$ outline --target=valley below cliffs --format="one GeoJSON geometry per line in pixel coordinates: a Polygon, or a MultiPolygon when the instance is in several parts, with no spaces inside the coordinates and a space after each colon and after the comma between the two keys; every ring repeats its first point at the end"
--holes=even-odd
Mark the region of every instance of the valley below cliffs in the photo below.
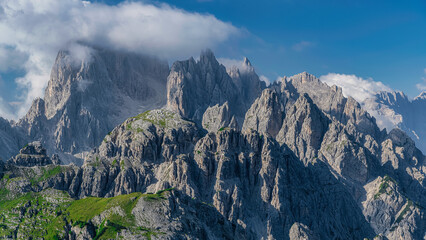
{"type": "Polygon", "coordinates": [[[67,57],[64,52],[59,53],[45,97],[35,101],[29,113],[17,123],[1,122],[2,157],[9,160],[0,163],[0,236],[5,239],[304,239],[425,239],[426,219],[425,157],[408,135],[400,129],[380,130],[375,119],[352,98],[343,97],[341,88],[328,85],[306,72],[282,79],[268,86],[260,80],[249,61],[245,60],[245,72],[237,68],[225,69],[210,50],[203,51],[198,61],[192,59],[175,62],[171,67],[157,59],[97,50],[89,62],[82,62],[77,69],[61,62],[67,57]]]}

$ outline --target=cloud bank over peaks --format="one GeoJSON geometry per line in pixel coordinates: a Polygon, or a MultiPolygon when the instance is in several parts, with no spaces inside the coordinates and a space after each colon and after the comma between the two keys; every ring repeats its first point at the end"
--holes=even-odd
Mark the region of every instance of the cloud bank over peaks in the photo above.
{"type": "MultiPolygon", "coordinates": [[[[16,80],[21,90],[23,104],[15,115],[20,116],[24,115],[34,98],[42,97],[43,91],[48,82],[51,68],[58,51],[67,47],[72,51],[76,58],[84,57],[88,50],[73,43],[80,42],[107,48],[153,55],[168,59],[186,58],[191,55],[196,55],[202,49],[215,47],[241,34],[241,30],[229,23],[224,22],[211,15],[184,11],[166,4],[149,4],[141,2],[125,2],[114,6],[77,0],[42,0],[38,1],[26,0],[1,0],[0,8],[0,73],[17,68],[24,70],[27,75],[16,80]]],[[[0,116],[7,116],[5,110],[0,109],[0,116]]]]}
{"type": "Polygon", "coordinates": [[[329,73],[329,74],[321,76],[320,80],[326,83],[330,86],[335,85],[341,87],[344,95],[346,97],[350,96],[359,102],[363,102],[367,98],[371,98],[377,93],[381,91],[392,91],[392,89],[381,82],[375,82],[372,78],[364,79],[355,75],[350,75],[333,73],[329,73]]]}

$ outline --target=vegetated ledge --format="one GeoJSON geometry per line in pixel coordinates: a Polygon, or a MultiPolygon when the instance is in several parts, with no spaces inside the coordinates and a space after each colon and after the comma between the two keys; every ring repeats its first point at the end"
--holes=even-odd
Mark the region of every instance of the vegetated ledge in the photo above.
{"type": "Polygon", "coordinates": [[[136,220],[132,212],[138,202],[142,200],[147,202],[160,201],[167,199],[165,194],[173,190],[173,188],[169,188],[153,193],[143,193],[137,192],[109,198],[89,197],[77,200],[72,199],[66,192],[52,189],[47,189],[39,193],[31,192],[22,194],[10,201],[0,197],[0,237],[7,238],[9,237],[14,238],[18,232],[24,238],[42,239],[62,239],[74,234],[75,228],[81,229],[88,228],[93,229],[95,234],[92,239],[109,239],[116,238],[119,233],[124,229],[134,234],[142,235],[149,239],[153,236],[165,234],[155,229],[152,229],[146,226],[140,226],[136,224],[136,220]]]}
{"type": "Polygon", "coordinates": [[[379,195],[385,194],[389,195],[392,194],[392,190],[388,191],[387,190],[389,186],[390,188],[389,182],[394,182],[392,183],[396,184],[396,181],[389,176],[387,175],[386,174],[382,180],[381,184],[380,184],[378,192],[374,195],[374,199],[377,199],[381,196],[379,195]]]}
{"type": "Polygon", "coordinates": [[[144,128],[143,124],[139,124],[142,122],[148,122],[158,127],[163,128],[176,128],[183,125],[188,124],[195,124],[192,122],[184,119],[174,112],[166,109],[157,109],[153,110],[149,110],[129,119],[130,121],[126,126],[126,130],[134,130],[138,132],[143,132],[144,128]],[[135,128],[133,125],[133,123],[139,123],[135,128]]]}

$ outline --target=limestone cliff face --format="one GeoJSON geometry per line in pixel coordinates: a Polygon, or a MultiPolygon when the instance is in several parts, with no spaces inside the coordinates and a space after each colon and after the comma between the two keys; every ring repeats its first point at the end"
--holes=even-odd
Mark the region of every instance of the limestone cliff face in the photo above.
{"type": "Polygon", "coordinates": [[[89,55],[78,61],[67,51],[59,52],[52,70],[51,78],[45,92],[45,99],[36,99],[28,113],[17,125],[26,130],[31,139],[41,140],[50,152],[56,152],[74,154],[89,150],[100,143],[104,136],[118,124],[127,118],[149,108],[159,107],[165,104],[165,91],[166,79],[169,71],[167,63],[160,61],[155,58],[126,53],[114,52],[103,50],[92,49],[89,55]]]}
{"type": "Polygon", "coordinates": [[[20,129],[14,128],[14,124],[5,119],[0,117],[0,162],[6,161],[11,157],[15,155],[28,141],[25,133],[20,129]]]}
{"type": "Polygon", "coordinates": [[[232,116],[235,116],[237,122],[241,127],[245,112],[250,106],[254,99],[258,97],[264,86],[255,72],[248,60],[246,62],[247,68],[243,74],[236,68],[231,69],[228,74],[226,68],[217,61],[214,54],[209,50],[203,51],[198,62],[192,58],[188,60],[184,61],[175,62],[168,77],[167,88],[167,104],[168,108],[181,114],[183,117],[194,120],[198,124],[202,121],[203,115],[207,108],[215,106],[217,104],[222,105],[227,101],[229,110],[232,116]]]}
{"type": "Polygon", "coordinates": [[[284,117],[284,108],[287,98],[278,90],[274,88],[270,88],[263,91],[261,96],[257,99],[246,113],[243,127],[243,131],[251,130],[255,130],[261,133],[267,134],[273,137],[277,135],[282,125],[282,121],[284,117]]]}
{"type": "Polygon", "coordinates": [[[23,147],[20,151],[18,155],[8,160],[7,163],[12,165],[19,166],[29,167],[40,166],[44,166],[54,164],[59,165],[60,161],[57,155],[53,155],[51,159],[47,156],[46,149],[43,148],[40,142],[32,142],[23,147]]]}
{"type": "Polygon", "coordinates": [[[235,117],[230,110],[228,102],[225,102],[223,105],[219,106],[218,104],[214,106],[207,108],[203,115],[202,122],[202,124],[203,128],[210,132],[214,132],[225,128],[230,128],[239,129],[239,127],[235,117]]]}
{"type": "Polygon", "coordinates": [[[238,90],[230,77],[227,73],[225,67],[218,62],[213,54],[209,49],[202,53],[198,62],[192,58],[186,61],[178,62],[174,63],[168,78],[167,89],[167,106],[180,114],[184,117],[200,121],[206,108],[217,104],[221,105],[228,101],[231,108],[238,108],[242,102],[238,95],[238,90]]]}
{"type": "Polygon", "coordinates": [[[256,98],[260,96],[259,95],[266,86],[265,82],[261,81],[250,61],[245,57],[242,66],[233,66],[227,70],[228,75],[231,77],[234,83],[239,90],[240,91],[240,95],[244,101],[245,108],[248,109],[256,98]]]}

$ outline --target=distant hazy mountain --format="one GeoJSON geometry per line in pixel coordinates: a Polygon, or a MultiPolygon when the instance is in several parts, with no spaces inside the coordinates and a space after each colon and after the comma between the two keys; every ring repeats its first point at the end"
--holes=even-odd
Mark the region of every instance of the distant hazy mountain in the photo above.
{"type": "Polygon", "coordinates": [[[378,125],[383,128],[387,128],[389,132],[393,128],[397,127],[405,131],[415,142],[417,147],[425,153],[426,151],[426,92],[422,92],[419,96],[410,101],[407,96],[402,92],[395,91],[391,92],[380,92],[372,98],[367,98],[361,105],[372,114],[377,120],[378,125]]]}

